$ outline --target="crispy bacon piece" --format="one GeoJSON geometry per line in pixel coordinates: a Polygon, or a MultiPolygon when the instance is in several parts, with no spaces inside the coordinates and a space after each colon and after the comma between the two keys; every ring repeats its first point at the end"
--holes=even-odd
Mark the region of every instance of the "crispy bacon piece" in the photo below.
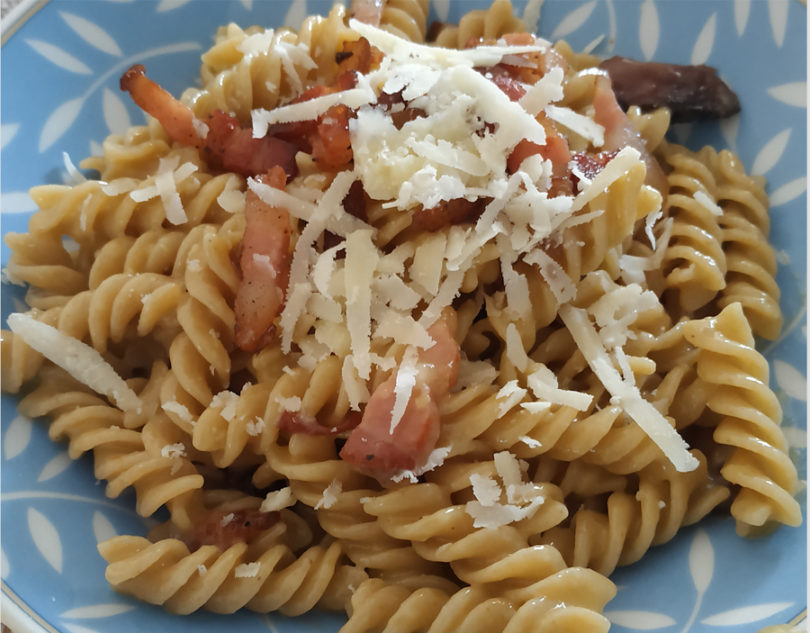
{"type": "Polygon", "coordinates": [[[270,135],[260,139],[253,138],[251,130],[242,128],[237,118],[219,111],[212,113],[205,122],[199,120],[190,109],[145,75],[145,68],[141,65],[134,65],[123,74],[120,81],[121,90],[128,92],[137,105],[158,120],[172,139],[181,144],[196,147],[202,151],[207,160],[219,168],[249,176],[266,172],[275,166],[281,166],[289,178],[296,174],[295,155],[299,148],[294,144],[270,135]]]}
{"type": "Polygon", "coordinates": [[[312,140],[312,157],[321,166],[327,169],[340,170],[346,167],[353,159],[349,127],[349,121],[354,116],[347,106],[340,104],[330,107],[317,124],[317,130],[312,140]]]}
{"type": "Polygon", "coordinates": [[[224,551],[236,543],[249,543],[263,532],[277,523],[280,518],[280,512],[262,512],[258,510],[237,510],[232,512],[216,510],[207,512],[200,520],[196,522],[192,533],[189,538],[190,549],[194,550],[204,545],[215,545],[224,551]]]}
{"type": "Polygon", "coordinates": [[[285,411],[281,415],[277,424],[279,429],[292,434],[299,433],[318,436],[327,435],[338,435],[354,429],[361,422],[361,415],[357,412],[350,412],[342,422],[334,427],[328,427],[320,424],[314,416],[300,411],[297,412],[285,411]]]}
{"type": "Polygon", "coordinates": [[[401,470],[414,470],[424,465],[428,457],[435,447],[440,431],[439,403],[457,381],[460,358],[459,346],[455,339],[457,318],[452,310],[446,310],[440,319],[427,330],[435,342],[433,346],[420,352],[415,385],[402,418],[391,433],[390,429],[395,398],[396,373],[379,385],[372,394],[364,410],[360,424],[352,431],[340,454],[341,458],[353,464],[357,469],[385,481],[401,470]]]}
{"type": "Polygon", "coordinates": [[[474,222],[481,214],[492,198],[479,198],[473,201],[462,198],[457,198],[442,202],[435,206],[427,209],[422,208],[414,212],[412,225],[416,230],[434,232],[445,227],[463,223],[474,222]]]}
{"type": "Polygon", "coordinates": [[[556,128],[553,122],[546,116],[544,112],[540,112],[536,118],[543,126],[546,132],[546,142],[544,146],[525,139],[519,142],[507,159],[507,170],[511,173],[515,173],[526,158],[532,155],[538,154],[544,159],[550,160],[552,164],[552,181],[549,193],[552,197],[560,195],[570,195],[573,191],[570,180],[569,162],[572,158],[567,140],[556,128]]]}
{"type": "Polygon", "coordinates": [[[611,151],[605,151],[594,154],[593,153],[577,152],[572,155],[572,160],[576,165],[578,169],[578,174],[571,173],[575,184],[579,181],[581,176],[591,180],[606,166],[608,162],[614,158],[618,152],[616,149],[611,151]]]}
{"type": "MultiPolygon", "coordinates": [[[[236,294],[234,307],[235,317],[235,342],[240,349],[251,352],[263,347],[274,334],[273,321],[282,309],[289,278],[291,256],[290,251],[291,226],[289,212],[284,208],[269,206],[249,188],[246,193],[245,214],[246,225],[241,247],[240,262],[241,278],[236,294]]],[[[274,167],[262,179],[266,184],[279,189],[284,189],[286,178],[284,171],[279,167],[274,167]]]]}
{"type": "Polygon", "coordinates": [[[380,50],[370,44],[366,38],[362,37],[357,40],[348,40],[343,43],[341,51],[337,53],[336,57],[340,70],[344,71],[354,71],[362,74],[366,74],[371,70],[378,68],[384,56],[380,50]]]}
{"type": "Polygon", "coordinates": [[[625,109],[631,105],[636,105],[645,110],[666,107],[670,109],[673,121],[688,121],[710,118],[720,118],[730,116],[740,111],[739,99],[729,86],[719,78],[715,69],[705,65],[681,65],[656,62],[643,62],[624,57],[615,56],[603,61],[599,66],[609,74],[619,104],[625,109]]]}
{"type": "Polygon", "coordinates": [[[637,132],[620,106],[612,89],[610,78],[605,75],[600,75],[595,78],[596,83],[594,97],[594,121],[605,128],[605,141],[603,147],[604,151],[620,150],[628,145],[639,151],[646,166],[647,170],[645,182],[659,191],[665,197],[668,190],[667,179],[659,163],[649,151],[644,140],[637,132]]]}

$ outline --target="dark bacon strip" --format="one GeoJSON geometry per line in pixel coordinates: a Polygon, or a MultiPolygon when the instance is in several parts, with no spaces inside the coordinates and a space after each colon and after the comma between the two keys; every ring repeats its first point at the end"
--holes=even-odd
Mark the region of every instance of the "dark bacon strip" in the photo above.
{"type": "Polygon", "coordinates": [[[222,511],[211,511],[206,513],[195,525],[189,540],[189,547],[194,550],[204,545],[215,545],[224,551],[236,543],[249,543],[266,530],[274,525],[280,518],[279,512],[262,512],[258,510],[237,510],[232,512],[222,511]]]}
{"type": "Polygon", "coordinates": [[[721,118],[730,116],[740,111],[740,104],[736,94],[719,78],[715,69],[705,65],[680,65],[655,62],[642,62],[624,57],[614,56],[602,62],[599,66],[608,73],[618,100],[623,109],[635,104],[645,110],[667,107],[672,111],[672,121],[689,121],[710,118],[721,118]]]}
{"type": "Polygon", "coordinates": [[[462,198],[456,198],[447,201],[443,201],[431,208],[417,210],[413,215],[412,226],[421,231],[435,232],[447,226],[472,222],[476,221],[483,211],[492,198],[480,198],[472,201],[462,198]]]}
{"type": "Polygon", "coordinates": [[[327,427],[319,423],[315,417],[303,412],[296,412],[286,411],[281,414],[278,423],[279,430],[291,433],[299,433],[316,436],[337,435],[353,429],[361,422],[361,416],[359,412],[350,412],[341,423],[334,427],[327,427]]]}

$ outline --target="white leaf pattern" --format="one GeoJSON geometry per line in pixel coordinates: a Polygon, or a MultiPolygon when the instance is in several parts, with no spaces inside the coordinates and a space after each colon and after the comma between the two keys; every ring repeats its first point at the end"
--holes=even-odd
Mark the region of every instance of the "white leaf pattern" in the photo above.
{"type": "Polygon", "coordinates": [[[675,620],[665,614],[639,610],[622,610],[605,612],[605,616],[614,624],[633,630],[642,630],[647,631],[665,628],[676,624],[675,620]]]}
{"type": "Polygon", "coordinates": [[[522,18],[529,32],[537,32],[538,26],[540,22],[540,18],[543,0],[527,0],[526,4],[523,11],[522,18]]]}
{"type": "Polygon", "coordinates": [[[801,195],[806,192],[807,184],[806,177],[803,176],[789,182],[773,191],[769,197],[771,207],[777,207],[789,203],[801,195]]]}
{"type": "Polygon", "coordinates": [[[27,518],[30,535],[37,549],[56,572],[62,574],[63,557],[63,553],[61,541],[58,531],[50,521],[41,513],[33,508],[29,508],[27,518]]]}
{"type": "Polygon", "coordinates": [[[75,121],[81,110],[84,102],[83,98],[79,97],[63,103],[49,116],[44,125],[40,134],[38,149],[40,153],[44,152],[63,136],[75,121]]]}
{"type": "Polygon", "coordinates": [[[777,385],[790,397],[805,402],[807,401],[807,379],[800,371],[791,365],[781,360],[775,360],[773,364],[774,376],[777,385]]]}
{"type": "Polygon", "coordinates": [[[63,625],[69,633],[99,633],[99,630],[89,628],[84,626],[73,623],[64,623],[63,625]]]}
{"type": "Polygon", "coordinates": [[[689,570],[695,587],[700,595],[704,593],[710,584],[714,573],[714,549],[708,536],[704,529],[697,529],[693,537],[689,552],[689,570]]]}
{"type": "Polygon", "coordinates": [[[435,0],[432,2],[433,8],[436,13],[438,19],[443,22],[447,21],[449,17],[450,7],[450,0],[435,0]]]}
{"type": "Polygon", "coordinates": [[[7,579],[11,571],[9,562],[4,550],[0,548],[0,576],[3,580],[7,579]]]}
{"type": "Polygon", "coordinates": [[[717,15],[715,12],[707,21],[697,37],[691,56],[690,63],[694,65],[705,64],[708,60],[714,45],[717,15]]]}
{"type": "Polygon", "coordinates": [[[131,611],[134,607],[131,605],[120,603],[109,603],[105,604],[99,604],[73,608],[61,614],[60,617],[66,619],[93,619],[110,617],[131,611]]]}
{"type": "Polygon", "coordinates": [[[750,12],[751,4],[751,0],[734,0],[734,11],[735,25],[738,36],[742,36],[746,28],[750,12]]]}
{"type": "Polygon", "coordinates": [[[738,116],[732,116],[724,119],[719,123],[721,134],[731,150],[735,150],[737,143],[737,138],[739,133],[740,117],[738,116]]]}
{"type": "Polygon", "coordinates": [[[563,38],[580,28],[589,18],[596,6],[596,0],[592,1],[582,5],[568,14],[558,25],[554,30],[551,36],[552,41],[563,38]]]}
{"type": "Polygon", "coordinates": [[[306,0],[293,0],[284,18],[283,24],[297,30],[299,29],[304,19],[306,18],[308,10],[306,0]]]}
{"type": "Polygon", "coordinates": [[[755,175],[764,175],[776,165],[783,155],[789,141],[791,133],[791,129],[786,129],[774,136],[760,151],[755,158],[751,168],[751,173],[755,175]]]}
{"type": "Polygon", "coordinates": [[[92,74],[92,70],[85,64],[59,47],[53,44],[39,40],[31,39],[26,40],[26,42],[29,46],[46,59],[57,66],[71,72],[78,74],[92,74]]]}
{"type": "Polygon", "coordinates": [[[17,133],[20,127],[19,123],[5,123],[0,126],[0,144],[2,148],[5,148],[13,139],[17,133]]]}
{"type": "Polygon", "coordinates": [[[788,0],[768,0],[768,10],[773,37],[777,47],[781,48],[783,46],[787,25],[789,4],[788,0]]]}
{"type": "Polygon", "coordinates": [[[118,535],[112,524],[102,512],[96,511],[93,516],[92,523],[93,531],[96,542],[99,543],[110,539],[118,535]]]}
{"type": "Polygon", "coordinates": [[[250,12],[253,8],[253,0],[241,0],[241,3],[246,10],[250,12]]]}
{"type": "Polygon", "coordinates": [[[804,428],[788,427],[783,427],[784,434],[789,447],[801,449],[807,449],[807,432],[804,428]]]}
{"type": "Polygon", "coordinates": [[[12,420],[7,429],[3,441],[3,446],[4,456],[7,461],[18,456],[25,450],[29,443],[31,438],[32,424],[31,420],[23,416],[17,416],[12,420]]]}
{"type": "Polygon", "coordinates": [[[733,609],[712,615],[700,621],[701,623],[711,626],[735,626],[757,622],[772,616],[794,605],[792,602],[779,602],[754,605],[733,609]]]}
{"type": "Polygon", "coordinates": [[[639,35],[641,48],[644,59],[648,60],[652,59],[658,46],[660,33],[660,27],[658,13],[655,4],[652,0],[644,0],[641,6],[640,12],[639,35]]]}
{"type": "Polygon", "coordinates": [[[788,105],[802,108],[806,108],[807,104],[807,83],[804,81],[796,81],[772,87],[767,90],[768,94],[777,100],[788,105]]]}
{"type": "Polygon", "coordinates": [[[86,42],[95,48],[110,55],[118,57],[122,56],[122,51],[114,39],[103,29],[93,22],[85,18],[70,13],[60,12],[60,15],[70,28],[86,42]]]}
{"type": "Polygon", "coordinates": [[[50,480],[64,472],[73,462],[67,452],[63,451],[48,461],[41,471],[36,481],[40,483],[50,480]]]}
{"type": "Polygon", "coordinates": [[[3,215],[10,214],[15,214],[28,213],[36,210],[36,205],[30,197],[27,191],[14,191],[10,192],[3,192],[0,201],[3,215]]]}
{"type": "Polygon", "coordinates": [[[187,4],[191,0],[161,0],[155,10],[158,13],[167,12],[175,10],[187,4]]]}
{"type": "Polygon", "coordinates": [[[102,109],[105,122],[110,133],[116,134],[125,132],[131,125],[131,121],[126,107],[120,96],[106,87],[103,92],[102,101],[102,109]]]}

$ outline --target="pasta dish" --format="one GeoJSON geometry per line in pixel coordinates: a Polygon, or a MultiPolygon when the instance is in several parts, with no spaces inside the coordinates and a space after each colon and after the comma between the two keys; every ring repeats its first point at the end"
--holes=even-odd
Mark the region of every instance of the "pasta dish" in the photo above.
{"type": "Polygon", "coordinates": [[[113,588],[174,612],[253,610],[298,615],[314,609],[346,610],[344,632],[607,632],[603,609],[617,591],[609,575],[715,510],[731,514],[742,537],[801,522],[797,473],[780,426],[782,412],[754,338],[776,339],[783,325],[763,179],[749,175],[729,150],[688,150],[666,136],[674,119],[733,115],[740,103],[712,69],[599,58],[529,34],[507,0],[468,13],[456,24],[427,25],[427,0],[367,1],[307,18],[299,30],[222,25],[202,59],[199,85],[171,96],[138,64],[121,76],[121,88],[147,115],[145,124],[105,139],[101,153],[81,163],[98,176],[68,185],[39,185],[29,193],[38,206],[26,233],[8,233],[8,276],[27,285],[27,311],[12,314],[2,337],[2,384],[26,417],[47,417],[50,438],[68,443],[71,458],[92,452],[96,476],[112,498],[132,487],[139,515],[168,517],[147,535],[121,535],[98,545],[113,588]]]}

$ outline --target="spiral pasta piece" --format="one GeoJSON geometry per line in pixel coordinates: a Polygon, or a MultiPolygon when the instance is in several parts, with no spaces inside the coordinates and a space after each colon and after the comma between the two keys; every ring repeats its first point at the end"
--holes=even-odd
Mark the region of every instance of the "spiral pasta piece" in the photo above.
{"type": "Polygon", "coordinates": [[[548,597],[534,599],[518,607],[503,598],[492,597],[478,586],[467,587],[451,594],[434,588],[412,590],[407,587],[387,584],[378,579],[371,579],[360,585],[352,598],[348,622],[341,628],[340,633],[404,633],[414,631],[437,633],[456,631],[474,633],[498,630],[511,633],[574,630],[584,633],[605,633],[610,623],[599,613],[605,600],[612,594],[612,588],[601,585],[594,575],[588,575],[587,579],[573,580],[564,608],[561,602],[548,597]]]}
{"type": "Polygon", "coordinates": [[[444,25],[436,36],[435,42],[438,46],[461,49],[469,46],[477,40],[494,40],[505,34],[525,31],[525,25],[515,14],[510,0],[495,0],[487,9],[470,11],[463,16],[456,25],[444,25]]]}
{"type": "MultiPolygon", "coordinates": [[[[52,368],[42,372],[49,378],[21,400],[19,406],[21,412],[31,417],[50,416],[49,435],[55,442],[67,438],[69,454],[74,460],[89,450],[93,453],[96,477],[107,482],[106,494],[115,498],[132,486],[136,495],[136,510],[143,516],[150,516],[159,508],[186,497],[202,487],[203,479],[189,460],[184,456],[183,444],[176,445],[181,438],[164,430],[156,433],[161,418],[152,419],[142,430],[137,430],[138,422],[129,421],[126,414],[83,389],[60,369],[52,368]],[[169,452],[163,450],[166,446],[174,448],[169,452]]],[[[158,369],[154,374],[157,380],[162,373],[158,369]]]]}
{"type": "Polygon", "coordinates": [[[604,510],[583,507],[574,514],[568,526],[556,527],[542,535],[539,540],[551,544],[560,549],[569,564],[591,568],[607,576],[619,565],[626,565],[639,560],[650,547],[664,543],[672,539],[681,527],[695,523],[706,515],[729,495],[728,487],[718,484],[712,484],[708,478],[706,459],[699,451],[693,451],[701,465],[689,473],[677,473],[667,461],[658,460],[639,472],[637,489],[619,489],[608,492],[604,510]]]}
{"type": "Polygon", "coordinates": [[[718,223],[716,195],[716,186],[712,172],[701,157],[677,146],[668,146],[660,152],[664,160],[673,169],[667,176],[670,188],[665,212],[673,218],[672,236],[663,261],[666,288],[677,293],[677,302],[683,312],[689,314],[706,304],[726,285],[725,277],[727,264],[722,242],[722,233],[718,223]]]}
{"type": "MultiPolygon", "coordinates": [[[[223,551],[213,545],[203,545],[192,553],[183,542],[175,539],[165,539],[152,543],[143,537],[119,536],[99,544],[99,551],[107,562],[106,578],[115,589],[152,603],[164,605],[168,610],[179,613],[190,613],[202,608],[218,613],[232,613],[243,607],[260,612],[279,611],[287,615],[295,615],[310,610],[321,602],[339,603],[346,591],[346,578],[352,578],[349,569],[341,561],[342,550],[339,543],[334,541],[312,546],[296,556],[284,542],[267,543],[262,551],[253,553],[247,543],[237,543],[223,551]]],[[[265,538],[252,545],[254,549],[269,539],[265,538]]]]}
{"type": "Polygon", "coordinates": [[[737,521],[737,532],[747,534],[774,522],[797,526],[801,521],[801,511],[794,495],[798,486],[796,469],[787,453],[787,446],[781,427],[781,407],[777,398],[768,386],[768,363],[755,348],[750,326],[739,303],[728,305],[718,316],[687,323],[683,334],[699,349],[698,375],[714,388],[706,406],[721,417],[714,431],[714,442],[733,448],[719,472],[727,481],[739,487],[731,507],[731,513],[737,521]]]}
{"type": "Polygon", "coordinates": [[[718,298],[717,304],[720,309],[739,301],[755,335],[771,340],[776,339],[781,331],[783,318],[779,304],[780,290],[775,279],[776,263],[773,249],[767,240],[770,225],[767,197],[761,180],[746,174],[736,156],[727,150],[717,153],[714,162],[718,175],[718,203],[723,211],[720,221],[722,232],[722,241],[728,264],[725,287],[718,298]]]}
{"type": "Polygon", "coordinates": [[[421,43],[425,41],[429,8],[429,0],[386,0],[383,4],[380,20],[380,27],[410,41],[421,43]]]}

